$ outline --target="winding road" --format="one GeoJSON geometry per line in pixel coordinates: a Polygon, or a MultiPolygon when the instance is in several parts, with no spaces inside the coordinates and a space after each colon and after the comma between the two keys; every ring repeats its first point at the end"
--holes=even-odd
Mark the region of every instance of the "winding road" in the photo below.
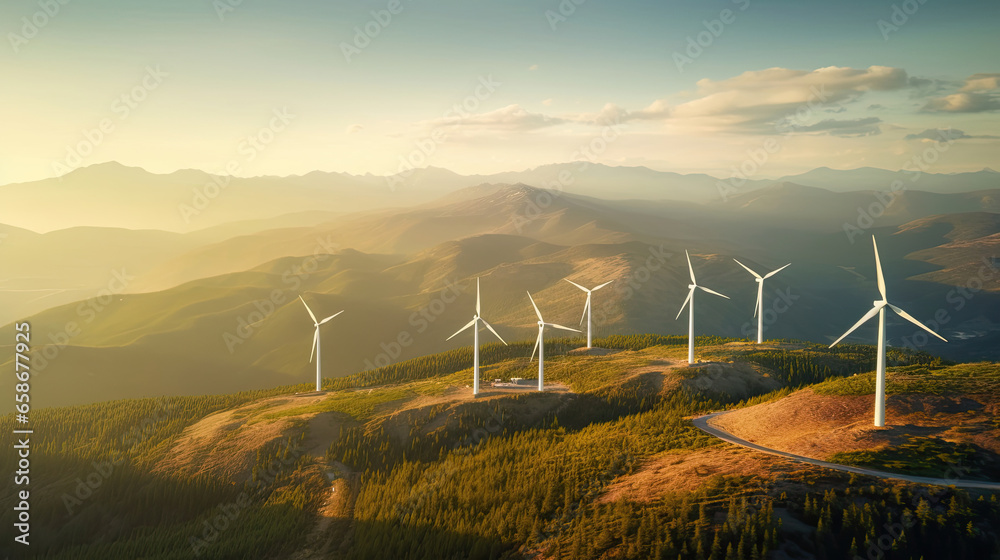
{"type": "Polygon", "coordinates": [[[730,443],[750,449],[800,462],[840,471],[889,479],[895,479],[922,484],[991,490],[1000,490],[1000,483],[993,482],[964,480],[913,476],[893,473],[832,463],[764,447],[737,437],[725,431],[708,424],[711,419],[727,412],[726,411],[712,413],[692,420],[693,424],[704,432],[730,443]]]}

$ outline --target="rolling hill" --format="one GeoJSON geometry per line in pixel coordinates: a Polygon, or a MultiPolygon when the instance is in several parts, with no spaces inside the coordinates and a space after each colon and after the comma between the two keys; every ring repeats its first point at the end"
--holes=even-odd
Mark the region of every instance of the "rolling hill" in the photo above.
{"type": "MultiPolygon", "coordinates": [[[[228,395],[114,401],[95,405],[33,411],[35,429],[48,435],[32,448],[32,477],[46,483],[32,488],[33,554],[40,557],[89,559],[266,556],[281,559],[447,557],[523,559],[610,556],[627,559],[723,554],[777,558],[864,550],[872,528],[904,522],[907,532],[887,537],[897,552],[942,556],[947,551],[984,558],[999,546],[1000,505],[987,493],[854,476],[735,449],[696,430],[687,417],[727,405],[744,415],[779,406],[795,406],[804,391],[869,395],[873,348],[847,345],[835,349],[795,342],[759,346],[736,341],[702,340],[700,353],[710,362],[686,366],[684,338],[641,335],[597,340],[611,351],[596,355],[570,354],[568,341],[551,340],[550,391],[487,387],[480,398],[469,399],[468,348],[325,382],[323,393],[301,385],[228,395]]],[[[944,406],[996,393],[997,364],[946,367],[928,354],[892,350],[892,392],[901,391],[908,408],[944,406]]],[[[487,346],[484,353],[486,376],[504,379],[530,374],[532,366],[522,355],[529,343],[487,346]]],[[[983,419],[970,417],[954,434],[975,434],[983,419]]],[[[920,467],[920,458],[903,455],[904,467],[920,467]]],[[[14,487],[9,480],[0,490],[6,498],[14,487]]],[[[0,459],[3,468],[14,468],[9,455],[0,459]]],[[[0,420],[8,430],[14,420],[10,414],[0,420]]],[[[838,412],[845,419],[856,410],[838,412]]]]}
{"type": "MultiPolygon", "coordinates": [[[[251,390],[308,378],[308,330],[297,296],[304,295],[315,308],[349,311],[329,327],[324,339],[325,374],[338,376],[462,345],[445,339],[469,319],[475,278],[482,278],[486,316],[510,340],[531,339],[535,320],[525,293],[530,290],[550,320],[569,325],[580,322],[582,294],[562,279],[613,283],[594,299],[596,334],[650,332],[682,335],[687,324],[674,320],[688,281],[683,252],[690,249],[700,280],[734,299],[706,298],[698,308],[697,333],[749,338],[755,334],[753,280],[731,260],[735,257],[763,271],[794,263],[769,285],[764,316],[767,338],[796,338],[830,342],[855,321],[876,292],[867,232],[852,245],[840,231],[790,230],[770,213],[745,222],[693,207],[605,201],[517,185],[479,185],[415,207],[358,214],[315,225],[269,229],[212,242],[247,225],[212,234],[83,229],[37,234],[12,229],[12,242],[0,249],[30,255],[48,239],[66,249],[50,265],[53,278],[73,276],[94,283],[114,265],[137,271],[134,284],[112,293],[82,291],[85,298],[21,316],[43,335],[37,346],[44,360],[38,390],[43,402],[66,405],[110,398],[195,394],[210,386],[215,391],[251,390]]],[[[923,349],[957,359],[992,359],[1000,335],[998,277],[978,264],[993,254],[1000,225],[994,212],[942,214],[869,231],[878,234],[893,300],[952,340],[948,344],[932,342],[904,322],[889,319],[889,344],[923,349]],[[971,274],[983,273],[980,285],[970,285],[971,274]]],[[[867,197],[865,193],[842,194],[787,185],[780,187],[818,198],[820,208],[829,208],[826,198],[867,197]]],[[[866,324],[850,340],[870,342],[874,327],[866,324]]],[[[963,207],[971,195],[937,195],[963,207]]],[[[750,211],[730,200],[735,215],[750,211]]]]}

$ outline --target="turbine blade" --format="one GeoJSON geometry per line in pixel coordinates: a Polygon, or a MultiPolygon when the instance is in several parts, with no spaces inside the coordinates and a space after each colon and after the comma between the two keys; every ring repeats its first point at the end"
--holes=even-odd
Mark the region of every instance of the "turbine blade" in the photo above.
{"type": "Polygon", "coordinates": [[[882,309],[883,305],[876,305],[846,332],[839,338],[830,345],[831,348],[837,344],[864,323],[873,317],[882,309]]]}
{"type": "Polygon", "coordinates": [[[888,304],[891,309],[900,316],[921,328],[945,342],[949,342],[944,338],[920,322],[902,309],[892,304],[888,304]]]}
{"type": "Polygon", "coordinates": [[[456,336],[474,325],[476,321],[475,317],[474,319],[460,329],[452,335],[445,340],[447,341],[456,336]]]}
{"type": "Polygon", "coordinates": [[[307,310],[307,311],[314,322],[314,324],[318,322],[315,315],[313,313],[300,294],[300,299],[304,305],[307,310]]]}
{"type": "Polygon", "coordinates": [[[338,316],[339,315],[344,312],[343,309],[342,311],[330,316],[319,322],[320,325],[324,324],[329,321],[338,316]]]}
{"type": "Polygon", "coordinates": [[[697,288],[714,295],[728,299],[730,299],[729,297],[725,295],[712,290],[701,286],[697,286],[697,288]]]}
{"type": "Polygon", "coordinates": [[[567,327],[557,324],[551,323],[547,323],[544,325],[564,330],[576,332],[583,332],[579,330],[567,327]]]}
{"type": "Polygon", "coordinates": [[[480,282],[478,276],[477,279],[477,291],[476,312],[476,316],[481,315],[481,309],[480,286],[480,282]]]}
{"type": "Polygon", "coordinates": [[[614,282],[613,281],[613,280],[599,285],[591,290],[591,292],[595,291],[604,287],[614,282]]]}
{"type": "Polygon", "coordinates": [[[685,250],[686,255],[687,259],[687,263],[689,268],[689,273],[691,281],[692,284],[696,284],[696,281],[691,262],[690,256],[687,250],[685,250]]]}
{"type": "Polygon", "coordinates": [[[528,292],[529,298],[533,306],[539,321],[545,322],[543,318],[541,314],[530,293],[531,292],[528,292]]]}
{"type": "Polygon", "coordinates": [[[591,303],[591,294],[592,293],[588,292],[586,301],[580,323],[582,326],[582,324],[586,318],[588,309],[591,303]]]}
{"type": "Polygon", "coordinates": [[[877,272],[877,277],[878,287],[883,301],[887,301],[886,288],[884,278],[876,242],[873,234],[873,244],[875,256],[877,272]]]}
{"type": "Polygon", "coordinates": [[[592,290],[589,290],[582,286],[568,279],[563,279],[566,281],[572,284],[582,290],[589,293],[592,290]]]}
{"type": "Polygon", "coordinates": [[[738,264],[749,272],[755,277],[758,278],[762,278],[759,274],[754,271],[736,259],[732,259],[738,264]]]}
{"type": "Polygon", "coordinates": [[[769,278],[775,275],[782,270],[788,267],[792,263],[789,263],[767,274],[762,278],[766,279],[769,278]]]}
{"type": "Polygon", "coordinates": [[[675,319],[676,320],[678,319],[680,315],[684,310],[692,296],[694,289],[692,288],[693,289],[689,290],[688,294],[683,303],[675,319]]]}
{"type": "Polygon", "coordinates": [[[758,285],[757,299],[754,308],[754,318],[758,317],[757,316],[758,310],[760,308],[761,300],[762,300],[763,282],[760,282],[758,285]]]}
{"type": "Polygon", "coordinates": [[[319,338],[319,331],[317,327],[314,334],[312,349],[310,356],[310,364],[313,360],[315,353],[319,338]]]}
{"type": "Polygon", "coordinates": [[[542,327],[540,327],[538,336],[530,358],[529,357],[529,362],[533,359],[535,355],[542,340],[542,327]]]}
{"type": "Polygon", "coordinates": [[[488,322],[483,319],[480,318],[480,321],[500,340],[506,345],[508,345],[504,339],[498,334],[488,322]]]}

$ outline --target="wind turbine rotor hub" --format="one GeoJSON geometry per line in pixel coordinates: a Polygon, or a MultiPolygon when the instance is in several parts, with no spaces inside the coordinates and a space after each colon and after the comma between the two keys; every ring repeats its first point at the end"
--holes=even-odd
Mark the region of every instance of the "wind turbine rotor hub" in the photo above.
{"type": "Polygon", "coordinates": [[[755,278],[755,281],[758,283],[763,283],[763,278],[755,278]]]}
{"type": "Polygon", "coordinates": [[[690,289],[695,289],[697,286],[694,284],[689,284],[688,287],[690,289]]]}

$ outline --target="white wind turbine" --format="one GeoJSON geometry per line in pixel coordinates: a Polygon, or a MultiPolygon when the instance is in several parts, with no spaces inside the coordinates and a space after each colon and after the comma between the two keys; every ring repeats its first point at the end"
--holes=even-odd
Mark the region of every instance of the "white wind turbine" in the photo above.
{"type": "Polygon", "coordinates": [[[445,340],[453,338],[470,327],[474,329],[474,378],[473,395],[479,395],[480,370],[479,349],[479,332],[480,328],[478,324],[480,322],[485,326],[502,342],[506,345],[507,344],[485,319],[480,316],[481,310],[481,306],[479,284],[479,280],[477,277],[477,289],[476,312],[472,320],[458,331],[445,340]]]}
{"type": "Polygon", "coordinates": [[[757,343],[760,344],[763,342],[763,321],[762,317],[763,311],[763,290],[764,280],[773,276],[791,264],[789,263],[763,276],[763,277],[736,259],[733,260],[753,275],[758,285],[757,301],[754,313],[758,320],[757,337],[757,343]]]}
{"type": "Polygon", "coordinates": [[[697,285],[689,254],[686,249],[687,260],[691,282],[688,294],[684,302],[675,319],[676,320],[684,310],[684,306],[688,306],[689,316],[689,334],[688,357],[688,364],[694,364],[694,295],[696,289],[700,289],[708,293],[729,299],[729,297],[704,287],[697,285]]]}
{"type": "Polygon", "coordinates": [[[887,302],[885,283],[874,235],[873,242],[877,274],[877,284],[882,299],[874,301],[874,307],[845,333],[830,345],[831,349],[852,332],[877,314],[879,318],[876,381],[876,397],[874,419],[874,426],[883,427],[885,423],[886,356],[885,306],[891,308],[896,314],[940,339],[946,342],[948,341],[921,323],[902,309],[887,302]]]}
{"type": "Polygon", "coordinates": [[[603,287],[604,287],[613,282],[613,280],[600,285],[592,289],[588,289],[568,279],[564,279],[588,294],[587,297],[581,323],[582,324],[585,318],[587,322],[587,348],[592,348],[592,329],[591,312],[592,292],[596,291],[603,287]]]}
{"type": "Polygon", "coordinates": [[[343,310],[320,321],[316,317],[311,310],[302,297],[300,295],[301,300],[314,323],[315,329],[313,340],[313,345],[310,357],[310,362],[312,362],[313,354],[315,354],[316,360],[316,391],[321,391],[321,361],[320,326],[331,320],[343,312],[343,310]]]}
{"type": "Polygon", "coordinates": [[[537,350],[539,358],[538,383],[538,391],[544,391],[544,384],[544,328],[547,326],[569,331],[582,332],[578,330],[552,323],[546,323],[541,314],[529,291],[528,294],[538,318],[538,323],[539,330],[536,342],[535,347],[529,360],[533,358],[536,350],[537,350]]]}

